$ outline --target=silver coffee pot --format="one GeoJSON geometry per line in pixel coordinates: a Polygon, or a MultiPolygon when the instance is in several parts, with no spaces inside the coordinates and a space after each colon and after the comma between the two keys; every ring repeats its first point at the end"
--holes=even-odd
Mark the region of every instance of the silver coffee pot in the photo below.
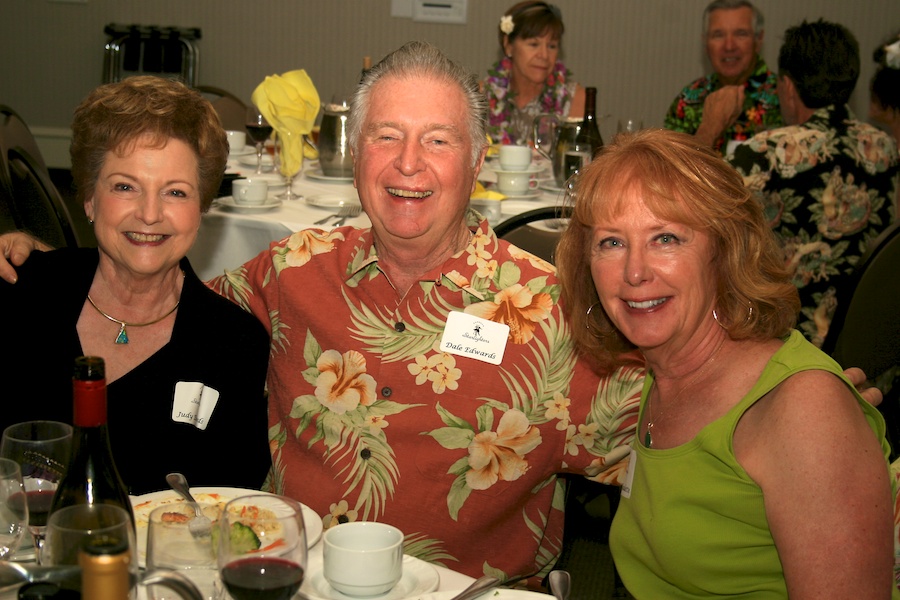
{"type": "Polygon", "coordinates": [[[321,122],[318,143],[319,160],[323,175],[331,177],[353,177],[353,161],[350,151],[347,123],[350,112],[349,103],[345,100],[334,100],[330,103],[325,104],[321,122]]]}

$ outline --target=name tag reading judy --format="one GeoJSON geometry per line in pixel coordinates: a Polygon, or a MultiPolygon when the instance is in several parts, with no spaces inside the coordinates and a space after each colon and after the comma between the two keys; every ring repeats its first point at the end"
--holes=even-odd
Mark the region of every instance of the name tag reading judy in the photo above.
{"type": "Polygon", "coordinates": [[[509,333],[509,326],[461,312],[450,312],[448,316],[443,336],[440,343],[440,350],[447,353],[470,358],[498,366],[502,361],[509,333]]]}
{"type": "Polygon", "coordinates": [[[181,381],[176,383],[172,414],[172,421],[181,422],[193,425],[201,430],[205,430],[219,398],[219,391],[206,386],[200,382],[187,382],[181,381]]]}

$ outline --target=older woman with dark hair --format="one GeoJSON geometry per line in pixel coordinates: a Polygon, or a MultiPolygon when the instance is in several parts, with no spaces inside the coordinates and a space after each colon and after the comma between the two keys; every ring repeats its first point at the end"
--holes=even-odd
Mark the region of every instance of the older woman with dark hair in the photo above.
{"type": "Polygon", "coordinates": [[[71,149],[73,178],[98,242],[98,249],[65,249],[33,254],[18,270],[18,284],[0,283],[5,339],[0,359],[6,374],[27,383],[28,397],[10,398],[4,405],[0,427],[35,418],[72,421],[71,376],[74,357],[93,354],[105,358],[108,387],[108,410],[112,448],[121,474],[132,494],[166,488],[165,474],[181,470],[194,485],[232,485],[260,489],[271,463],[266,433],[265,378],[269,346],[265,329],[255,318],[203,286],[185,256],[196,240],[202,214],[209,208],[223,176],[228,150],[226,138],[213,107],[197,92],[167,79],[141,76],[96,88],[75,111],[71,149]]]}
{"type": "Polygon", "coordinates": [[[586,91],[572,79],[569,71],[559,59],[564,26],[559,8],[551,3],[526,0],[516,4],[505,12],[498,23],[498,36],[503,57],[488,70],[488,77],[484,83],[490,107],[488,133],[495,142],[506,144],[524,144],[531,134],[533,119],[541,113],[554,114],[562,118],[583,116],[586,91]]]}
{"type": "Polygon", "coordinates": [[[717,596],[890,598],[892,591],[892,498],[883,420],[855,391],[835,363],[792,329],[799,302],[777,245],[758,205],[744,187],[740,176],[710,149],[685,134],[649,129],[633,136],[619,136],[587,167],[578,181],[574,217],[556,252],[563,292],[581,350],[611,368],[627,359],[636,348],[650,369],[643,390],[637,431],[621,501],[611,531],[611,547],[620,575],[636,598],[695,598],[717,596]]]}

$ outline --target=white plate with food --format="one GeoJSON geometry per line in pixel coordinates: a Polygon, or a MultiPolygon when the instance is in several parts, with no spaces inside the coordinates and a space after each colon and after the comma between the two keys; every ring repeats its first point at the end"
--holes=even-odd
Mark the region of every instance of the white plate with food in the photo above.
{"type": "Polygon", "coordinates": [[[315,169],[311,169],[306,172],[307,177],[314,180],[335,183],[350,183],[354,180],[352,176],[343,177],[337,176],[329,176],[324,174],[321,170],[315,169]]]}
{"type": "Polygon", "coordinates": [[[244,213],[255,213],[266,212],[277,208],[282,205],[282,201],[276,198],[268,198],[265,202],[258,204],[240,204],[235,201],[233,197],[229,196],[217,198],[216,202],[218,206],[234,211],[244,213]]]}
{"type": "MultiPolygon", "coordinates": [[[[366,600],[400,600],[435,591],[440,583],[440,577],[434,566],[422,560],[405,554],[403,561],[401,579],[390,591],[380,595],[366,597],[366,600]]],[[[300,589],[301,595],[311,600],[359,600],[354,597],[346,595],[336,590],[325,579],[321,553],[311,553],[307,570],[308,575],[305,579],[300,589]]]]}
{"type": "MultiPolygon", "coordinates": [[[[139,563],[142,567],[145,566],[148,525],[150,512],[163,505],[185,502],[174,490],[164,490],[131,498],[135,517],[139,563]]],[[[203,504],[216,504],[223,508],[231,499],[253,494],[266,494],[268,493],[249,489],[220,487],[192,487],[191,493],[197,502],[203,504]]],[[[321,539],[323,528],[322,518],[317,515],[313,510],[305,505],[301,505],[302,507],[308,547],[311,547],[321,539]]]]}

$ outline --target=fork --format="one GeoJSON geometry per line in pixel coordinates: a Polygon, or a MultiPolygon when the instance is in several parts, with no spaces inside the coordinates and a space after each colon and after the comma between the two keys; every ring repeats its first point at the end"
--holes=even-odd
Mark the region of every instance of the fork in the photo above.
{"type": "Polygon", "coordinates": [[[358,203],[341,207],[338,214],[338,220],[332,226],[337,227],[343,225],[348,218],[352,218],[357,216],[361,213],[362,207],[358,203]]]}

